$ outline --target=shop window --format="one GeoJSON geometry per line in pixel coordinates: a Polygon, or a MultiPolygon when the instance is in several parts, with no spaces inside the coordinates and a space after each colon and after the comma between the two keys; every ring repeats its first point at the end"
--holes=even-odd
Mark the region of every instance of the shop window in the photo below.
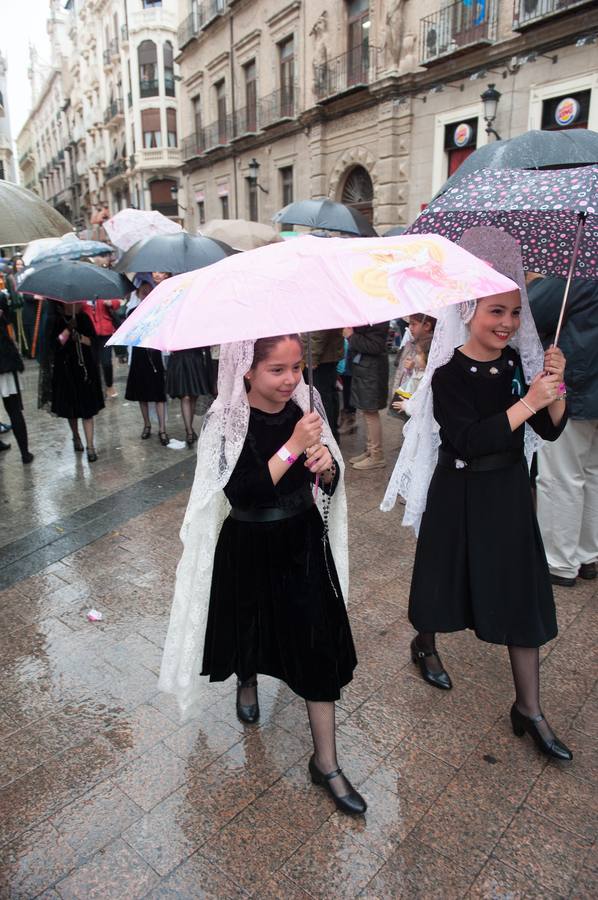
{"type": "Polygon", "coordinates": [[[172,189],[177,187],[177,182],[173,179],[161,179],[150,182],[150,188],[151,206],[152,210],[156,210],[167,216],[178,216],[178,203],[173,197],[172,189]]]}
{"type": "Polygon", "coordinates": [[[477,144],[478,118],[470,119],[445,125],[445,133],[444,146],[448,159],[448,176],[452,175],[464,161],[468,157],[475,151],[477,144]]]}
{"type": "Polygon", "coordinates": [[[541,127],[544,130],[565,130],[575,128],[588,128],[588,121],[591,91],[587,90],[571,93],[543,100],[541,127]]]}

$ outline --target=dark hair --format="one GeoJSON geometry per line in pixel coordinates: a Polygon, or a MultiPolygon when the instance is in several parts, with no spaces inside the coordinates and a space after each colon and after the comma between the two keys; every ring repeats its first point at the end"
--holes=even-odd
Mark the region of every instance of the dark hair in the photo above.
{"type": "Polygon", "coordinates": [[[421,322],[422,324],[429,323],[431,327],[430,330],[432,332],[434,331],[437,319],[429,315],[422,313],[416,313],[414,314],[410,314],[408,318],[421,322]]]}
{"type": "Polygon", "coordinates": [[[296,334],[287,334],[264,338],[256,340],[254,346],[254,354],[251,368],[253,369],[261,362],[265,361],[270,355],[278,343],[286,339],[295,340],[303,352],[303,345],[300,335],[296,334]]]}
{"type": "MultiPolygon", "coordinates": [[[[299,334],[295,333],[293,334],[287,334],[257,339],[254,345],[254,354],[251,369],[253,370],[260,362],[264,362],[270,355],[278,344],[282,341],[288,339],[296,341],[303,352],[303,343],[299,334]]],[[[244,377],[245,388],[248,394],[251,387],[250,381],[244,377]]]]}

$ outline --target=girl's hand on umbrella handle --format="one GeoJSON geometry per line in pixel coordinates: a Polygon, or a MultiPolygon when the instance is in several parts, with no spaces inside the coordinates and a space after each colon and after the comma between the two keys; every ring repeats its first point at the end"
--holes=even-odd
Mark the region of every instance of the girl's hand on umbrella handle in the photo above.
{"type": "Polygon", "coordinates": [[[323,425],[321,417],[315,412],[308,412],[298,421],[294,429],[291,441],[286,443],[288,447],[290,443],[300,453],[305,451],[308,447],[319,444],[323,425]]]}
{"type": "Polygon", "coordinates": [[[525,399],[529,403],[531,407],[537,411],[548,406],[560,397],[559,388],[562,379],[557,375],[540,373],[533,379],[525,399]]]}
{"type": "Polygon", "coordinates": [[[309,448],[314,451],[309,455],[307,460],[304,465],[313,473],[319,475],[323,474],[332,467],[333,461],[330,452],[326,446],[320,444],[315,449],[309,448]]]}
{"type": "Polygon", "coordinates": [[[563,381],[564,377],[566,362],[565,358],[560,348],[552,346],[545,351],[544,358],[545,373],[559,376],[560,380],[563,381]]]}

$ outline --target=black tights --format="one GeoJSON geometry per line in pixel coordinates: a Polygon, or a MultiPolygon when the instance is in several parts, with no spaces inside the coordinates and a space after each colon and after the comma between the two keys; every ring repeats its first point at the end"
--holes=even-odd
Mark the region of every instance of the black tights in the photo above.
{"type": "MultiPolygon", "coordinates": [[[[316,765],[322,773],[327,774],[338,769],[335,728],[335,702],[306,701],[307,709],[314,747],[316,765]]],[[[257,696],[256,675],[242,684],[240,700],[242,704],[249,705],[256,703],[257,696]]],[[[346,795],[349,789],[345,777],[341,774],[329,781],[330,786],[334,793],[340,796],[346,795]]]]}
{"type": "Polygon", "coordinates": [[[197,397],[186,396],[181,399],[181,411],[186,432],[189,437],[193,434],[193,421],[195,414],[197,397]]]}
{"type": "Polygon", "coordinates": [[[22,410],[21,399],[18,394],[13,394],[8,397],[3,397],[3,401],[5,409],[9,417],[14,435],[23,459],[29,454],[28,444],[28,437],[26,424],[22,410]]]}

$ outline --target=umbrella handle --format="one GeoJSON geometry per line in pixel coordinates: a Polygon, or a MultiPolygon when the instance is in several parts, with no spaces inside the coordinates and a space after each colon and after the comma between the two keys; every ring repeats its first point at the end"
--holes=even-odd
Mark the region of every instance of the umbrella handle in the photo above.
{"type": "Polygon", "coordinates": [[[569,267],[565,289],[554,340],[553,346],[557,347],[560,336],[566,307],[568,300],[573,275],[581,241],[585,227],[586,213],[578,213],[579,220],[569,267]]]}
{"type": "Polygon", "coordinates": [[[307,362],[308,376],[309,398],[309,404],[310,412],[314,412],[314,394],[313,371],[313,358],[312,349],[311,332],[307,332],[307,362]]]}

